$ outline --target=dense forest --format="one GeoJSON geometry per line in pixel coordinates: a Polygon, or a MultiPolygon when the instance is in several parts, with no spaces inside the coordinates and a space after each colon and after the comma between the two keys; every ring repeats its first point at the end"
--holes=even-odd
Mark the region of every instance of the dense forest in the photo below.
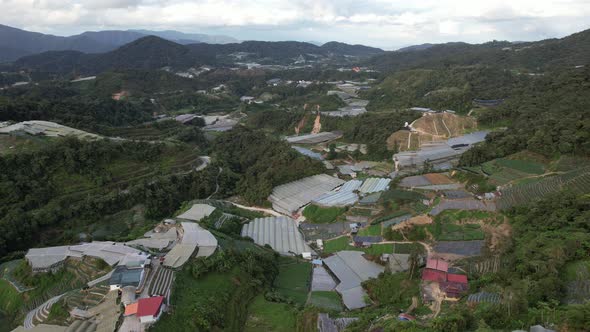
{"type": "Polygon", "coordinates": [[[80,141],[74,138],[65,138],[57,140],[37,151],[8,155],[0,157],[0,208],[1,220],[0,256],[12,251],[27,249],[34,244],[78,241],[75,234],[63,231],[74,225],[82,225],[100,221],[102,217],[141,204],[146,205],[146,217],[159,218],[169,215],[179,207],[181,202],[189,198],[203,198],[214,191],[216,172],[212,167],[201,173],[187,172],[177,172],[161,163],[171,156],[187,154],[182,146],[174,147],[144,142],[80,141]]]}
{"type": "Polygon", "coordinates": [[[478,117],[481,124],[493,127],[506,124],[508,129],[490,134],[483,145],[470,150],[462,156],[462,165],[475,165],[491,159],[508,155],[525,149],[551,157],[563,154],[586,156],[590,155],[590,68],[583,68],[549,72],[545,75],[535,79],[528,84],[515,86],[507,101],[498,107],[486,110],[478,117]]]}
{"type": "Polygon", "coordinates": [[[270,194],[273,187],[308,176],[314,175],[322,172],[324,168],[322,163],[301,155],[291,148],[285,141],[269,135],[262,131],[239,127],[218,138],[214,143],[215,155],[224,166],[224,172],[230,172],[240,177],[236,185],[236,192],[249,203],[262,204],[270,194]]]}

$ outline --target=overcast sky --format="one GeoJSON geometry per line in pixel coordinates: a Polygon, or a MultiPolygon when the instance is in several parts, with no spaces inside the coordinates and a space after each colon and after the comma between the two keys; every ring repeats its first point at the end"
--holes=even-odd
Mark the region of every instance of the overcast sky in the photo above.
{"type": "Polygon", "coordinates": [[[358,43],[390,49],[429,42],[434,43],[453,41],[482,42],[493,40],[525,41],[564,36],[579,31],[590,28],[590,0],[368,0],[199,0],[195,1],[179,0],[0,0],[0,23],[28,30],[59,35],[70,35],[90,30],[123,29],[149,29],[156,30],[171,29],[187,32],[217,34],[224,34],[243,40],[292,40],[322,42],[334,40],[350,43],[358,43]]]}

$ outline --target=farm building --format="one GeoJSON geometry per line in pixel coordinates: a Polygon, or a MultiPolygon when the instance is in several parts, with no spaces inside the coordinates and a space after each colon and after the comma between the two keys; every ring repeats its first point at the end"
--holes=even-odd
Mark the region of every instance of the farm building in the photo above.
{"type": "Polygon", "coordinates": [[[199,221],[204,218],[209,216],[210,214],[214,212],[215,209],[216,208],[207,204],[193,204],[193,205],[190,209],[178,216],[178,218],[183,219],[195,221],[199,221]]]}
{"type": "Polygon", "coordinates": [[[163,296],[155,296],[148,298],[142,298],[138,300],[135,304],[131,304],[126,307],[125,312],[125,316],[137,315],[136,316],[142,324],[150,324],[156,322],[160,317],[162,313],[165,306],[163,296]]]}
{"type": "Polygon", "coordinates": [[[428,257],[426,265],[426,268],[429,269],[440,271],[447,272],[449,267],[447,262],[439,259],[429,258],[428,257]]]}
{"type": "Polygon", "coordinates": [[[341,191],[327,193],[313,200],[312,203],[320,206],[327,207],[342,207],[352,205],[358,202],[358,195],[351,191],[345,191],[339,190],[341,191]]]}
{"type": "Polygon", "coordinates": [[[328,313],[319,313],[317,320],[317,328],[318,332],[337,332],[346,330],[347,326],[358,320],[358,318],[354,317],[350,317],[330,318],[328,313]]]}
{"type": "Polygon", "coordinates": [[[439,204],[432,209],[429,214],[435,216],[441,213],[446,210],[471,210],[488,211],[493,212],[497,210],[496,206],[494,202],[486,202],[478,200],[471,198],[466,199],[448,200],[444,200],[439,204]]]}
{"type": "Polygon", "coordinates": [[[43,272],[54,271],[59,268],[66,258],[82,258],[86,256],[102,259],[111,266],[118,264],[125,264],[129,262],[145,262],[149,257],[149,255],[141,251],[120,243],[106,241],[104,242],[96,241],[89,243],[84,243],[79,245],[38,248],[29,249],[25,257],[34,272],[43,272]]]}
{"type": "Polygon", "coordinates": [[[323,260],[328,269],[336,276],[340,283],[336,286],[336,291],[342,295],[343,302],[348,309],[355,309],[367,306],[365,299],[367,295],[361,285],[362,282],[372,278],[377,278],[380,273],[384,271],[384,267],[365,259],[362,252],[356,251],[341,251],[323,260]]]}
{"type": "Polygon", "coordinates": [[[477,106],[484,107],[494,107],[498,106],[503,103],[504,99],[489,100],[479,99],[473,99],[473,104],[477,106]]]}
{"type": "Polygon", "coordinates": [[[121,303],[122,303],[126,306],[132,303],[136,302],[136,288],[137,287],[129,285],[131,286],[126,286],[121,288],[121,303]]]}
{"type": "Polygon", "coordinates": [[[438,141],[422,144],[419,150],[415,151],[405,151],[394,154],[393,158],[396,170],[413,169],[422,169],[425,163],[431,163],[434,169],[441,170],[450,169],[457,161],[461,155],[475,144],[484,141],[488,133],[487,130],[473,133],[451,138],[446,141],[438,141]]]}
{"type": "Polygon", "coordinates": [[[337,131],[332,132],[323,132],[315,134],[309,134],[297,136],[291,136],[286,138],[289,143],[294,144],[316,144],[334,140],[338,139],[342,137],[342,133],[337,131]]]}
{"type": "Polygon", "coordinates": [[[80,130],[58,124],[53,122],[37,120],[26,121],[7,126],[0,128],[0,134],[8,134],[14,132],[22,132],[34,136],[41,135],[51,137],[77,136],[78,138],[93,139],[101,138],[99,135],[93,134],[80,130]]]}
{"type": "Polygon", "coordinates": [[[301,154],[309,157],[313,159],[319,160],[323,160],[324,159],[322,155],[309,149],[304,148],[299,146],[292,146],[292,148],[299,152],[301,154]]]}
{"type": "Polygon", "coordinates": [[[259,245],[263,246],[267,244],[271,246],[274,250],[284,255],[300,255],[314,251],[307,245],[294,220],[288,217],[282,216],[280,217],[257,218],[251,222],[244,225],[241,232],[241,236],[251,238],[259,245]]]}
{"type": "Polygon", "coordinates": [[[300,208],[306,205],[315,199],[344,183],[344,181],[326,174],[320,174],[275,187],[269,197],[274,210],[287,215],[292,215],[297,212],[300,208]]]}
{"type": "Polygon", "coordinates": [[[372,205],[376,204],[379,200],[382,194],[382,192],[378,192],[376,193],[370,194],[361,199],[359,202],[360,205],[372,205]]]}
{"type": "Polygon", "coordinates": [[[351,191],[349,192],[355,191],[359,189],[363,182],[362,180],[350,180],[342,185],[342,187],[338,190],[341,191],[351,191]]]}
{"type": "Polygon", "coordinates": [[[471,305],[475,305],[481,303],[490,303],[495,304],[500,303],[501,299],[500,295],[496,293],[480,292],[476,293],[474,293],[469,295],[467,299],[467,303],[471,305]]]}
{"type": "Polygon", "coordinates": [[[175,119],[178,122],[185,124],[191,123],[195,118],[198,118],[198,116],[194,114],[183,114],[176,116],[175,119]]]}
{"type": "Polygon", "coordinates": [[[199,248],[197,256],[200,257],[207,257],[213,254],[217,247],[217,239],[208,231],[202,228],[198,224],[191,222],[182,222],[183,234],[181,242],[175,245],[170,252],[167,253],[164,259],[164,265],[173,268],[177,268],[183,265],[193,254],[197,247],[199,248]]]}
{"type": "Polygon", "coordinates": [[[382,223],[382,224],[384,228],[392,226],[397,225],[411,218],[412,216],[411,214],[408,214],[404,215],[387,220],[383,222],[382,223]]]}
{"type": "MultiPolygon", "coordinates": [[[[466,275],[456,274],[447,272],[449,268],[447,262],[438,259],[428,258],[426,267],[422,272],[422,280],[425,282],[435,282],[439,284],[440,290],[446,294],[446,298],[451,299],[457,299],[468,290],[468,281],[466,275]]],[[[429,299],[429,296],[425,297],[429,299]]]]}
{"type": "Polygon", "coordinates": [[[387,190],[391,181],[391,179],[387,178],[369,178],[364,181],[364,182],[360,188],[359,187],[359,192],[364,195],[368,194],[387,190]]]}
{"type": "Polygon", "coordinates": [[[382,255],[381,260],[388,263],[387,268],[393,273],[403,272],[408,270],[410,266],[410,254],[386,254],[388,253],[382,255]]]}
{"type": "Polygon", "coordinates": [[[160,251],[168,247],[173,241],[177,239],[177,233],[176,228],[170,228],[165,232],[159,233],[153,232],[149,232],[143,235],[146,237],[126,242],[127,245],[136,246],[141,246],[147,248],[160,250],[160,251]]]}
{"type": "Polygon", "coordinates": [[[121,266],[117,266],[113,271],[110,277],[108,282],[111,290],[115,290],[127,287],[128,286],[132,286],[135,288],[140,288],[140,286],[144,280],[145,274],[146,274],[144,268],[139,267],[137,268],[133,267],[133,269],[123,265],[121,266]]]}
{"type": "Polygon", "coordinates": [[[372,244],[379,243],[383,240],[381,236],[353,236],[353,242],[356,247],[368,247],[372,245],[372,244]]]}

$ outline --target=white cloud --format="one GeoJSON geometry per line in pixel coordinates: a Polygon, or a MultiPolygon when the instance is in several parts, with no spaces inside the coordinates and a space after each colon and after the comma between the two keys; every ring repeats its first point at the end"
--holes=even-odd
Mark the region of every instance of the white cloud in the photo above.
{"type": "Polygon", "coordinates": [[[590,27],[590,0],[504,0],[484,1],[462,0],[370,0],[366,1],[346,0],[201,0],[193,1],[181,0],[0,0],[1,23],[47,33],[70,34],[86,30],[142,28],[155,29],[176,29],[189,32],[222,32],[232,34],[241,39],[258,39],[269,40],[286,39],[309,40],[336,40],[374,45],[389,48],[425,42],[441,42],[461,40],[472,42],[481,42],[493,39],[526,40],[562,36],[590,27]]]}

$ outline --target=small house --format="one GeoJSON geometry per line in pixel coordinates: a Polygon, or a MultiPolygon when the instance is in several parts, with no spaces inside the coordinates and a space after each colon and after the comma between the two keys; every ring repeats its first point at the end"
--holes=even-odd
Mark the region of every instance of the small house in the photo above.
{"type": "Polygon", "coordinates": [[[137,316],[142,324],[149,324],[157,321],[160,317],[162,313],[164,305],[164,296],[156,296],[155,297],[145,298],[139,299],[137,303],[137,316]]]}

